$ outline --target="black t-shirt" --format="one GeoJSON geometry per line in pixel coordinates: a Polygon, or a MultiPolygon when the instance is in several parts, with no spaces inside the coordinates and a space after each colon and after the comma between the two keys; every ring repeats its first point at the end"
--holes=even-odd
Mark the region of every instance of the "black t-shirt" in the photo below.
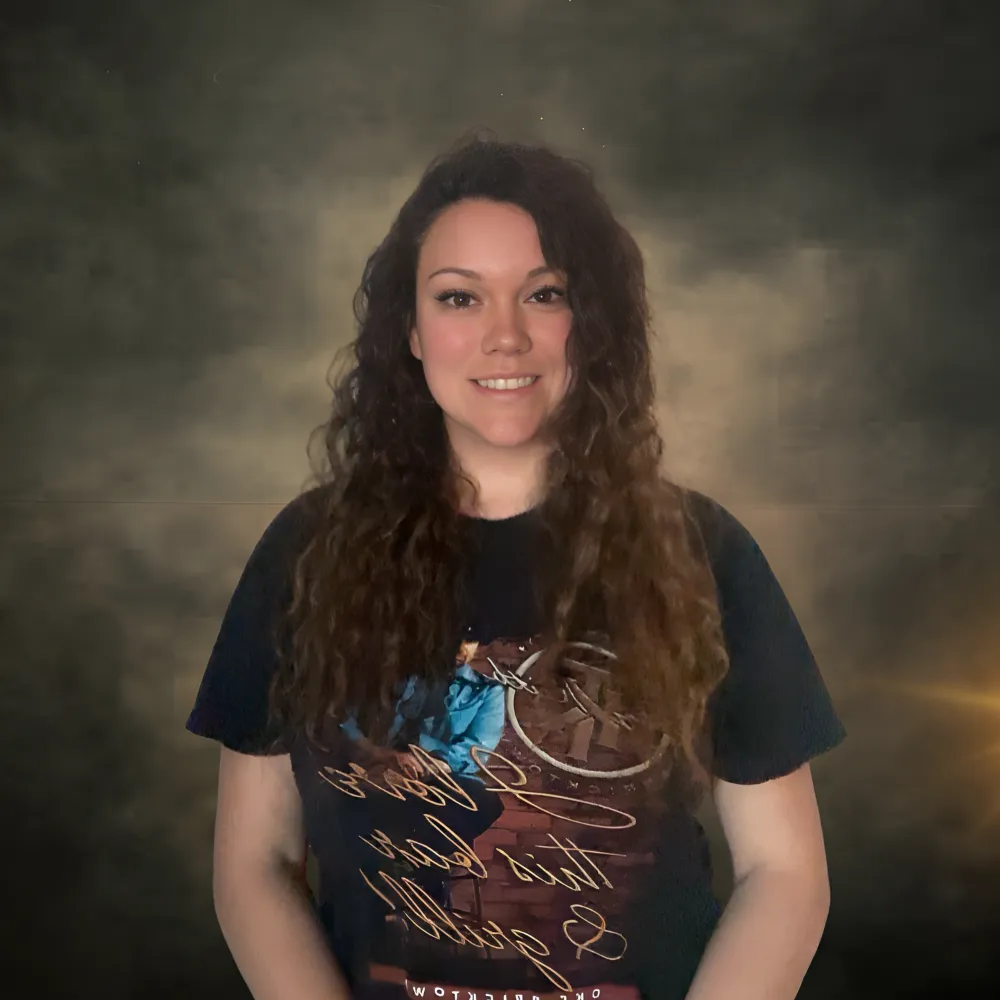
{"type": "MultiPolygon", "coordinates": [[[[353,722],[336,727],[322,750],[301,735],[276,732],[268,728],[268,684],[274,668],[272,624],[290,595],[292,567],[309,534],[301,496],[278,514],[254,549],[224,618],[187,729],[243,753],[289,753],[302,800],[306,833],[321,874],[317,905],[331,947],[357,997],[511,1000],[651,997],[682,1000],[721,912],[714,896],[707,840],[681,784],[649,782],[669,753],[649,752],[638,738],[636,718],[621,711],[613,686],[613,652],[591,635],[570,650],[558,671],[539,672],[538,622],[531,588],[535,514],[473,523],[482,543],[472,582],[472,611],[448,691],[429,692],[411,683],[402,693],[390,739],[398,750],[413,746],[424,773],[411,781],[373,760],[353,722]]],[[[752,784],[782,776],[840,743],[846,735],[794,613],[757,543],[735,517],[707,496],[688,492],[715,574],[730,662],[730,671],[710,702],[706,731],[713,749],[711,773],[731,783],[752,784]]]]}

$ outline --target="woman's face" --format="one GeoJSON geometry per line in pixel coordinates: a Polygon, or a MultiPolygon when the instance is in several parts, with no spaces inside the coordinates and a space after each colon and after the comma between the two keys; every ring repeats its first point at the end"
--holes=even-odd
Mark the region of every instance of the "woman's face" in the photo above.
{"type": "Polygon", "coordinates": [[[410,336],[411,351],[422,362],[429,390],[443,412],[450,439],[457,452],[489,446],[512,449],[529,445],[565,395],[568,377],[565,347],[573,318],[566,300],[564,276],[547,269],[532,216],[517,206],[482,200],[466,200],[450,206],[433,222],[420,252],[416,282],[416,321],[410,336]]]}

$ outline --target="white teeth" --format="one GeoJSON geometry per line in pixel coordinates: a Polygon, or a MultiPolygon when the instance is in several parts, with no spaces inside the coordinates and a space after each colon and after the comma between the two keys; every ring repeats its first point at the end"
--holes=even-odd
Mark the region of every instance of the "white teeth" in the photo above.
{"type": "Polygon", "coordinates": [[[528,376],[515,379],[498,379],[476,380],[479,385],[485,388],[503,390],[525,387],[531,384],[536,380],[537,376],[528,376]]]}

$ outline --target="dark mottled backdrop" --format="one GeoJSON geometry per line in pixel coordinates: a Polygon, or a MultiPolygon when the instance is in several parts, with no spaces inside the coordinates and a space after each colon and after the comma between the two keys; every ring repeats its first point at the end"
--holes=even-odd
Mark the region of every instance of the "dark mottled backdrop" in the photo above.
{"type": "MultiPolygon", "coordinates": [[[[662,415],[675,475],[724,501],[757,535],[799,612],[851,734],[847,744],[815,765],[831,864],[834,907],[803,998],[978,997],[1000,982],[1000,405],[1000,184],[999,62],[987,3],[871,0],[441,0],[214,0],[33,3],[0,14],[3,68],[0,138],[2,573],[5,904],[4,968],[27,977],[4,996],[138,998],[245,996],[213,918],[209,870],[217,750],[183,732],[184,720],[231,589],[259,532],[306,477],[305,436],[326,415],[325,367],[352,330],[349,303],[363,263],[428,159],[472,125],[545,141],[588,160],[646,252],[658,330],[662,415]]],[[[715,834],[725,891],[725,851],[715,834]]]]}

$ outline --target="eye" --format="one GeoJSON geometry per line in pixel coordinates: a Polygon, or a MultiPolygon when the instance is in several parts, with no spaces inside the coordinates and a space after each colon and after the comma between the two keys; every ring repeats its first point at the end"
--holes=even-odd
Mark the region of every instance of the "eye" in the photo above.
{"type": "Polygon", "coordinates": [[[455,288],[450,290],[444,291],[435,296],[436,300],[445,304],[450,300],[456,300],[451,303],[453,308],[460,309],[468,308],[468,303],[464,304],[457,300],[463,299],[472,300],[472,294],[455,288]]]}
{"type": "MultiPolygon", "coordinates": [[[[452,308],[464,310],[468,308],[474,300],[472,293],[458,289],[449,289],[436,294],[435,299],[444,304],[449,302],[452,308]]],[[[554,305],[560,300],[565,299],[565,290],[554,285],[546,285],[533,292],[529,299],[543,305],[554,305]]]]}
{"type": "MultiPolygon", "coordinates": [[[[547,285],[535,291],[531,297],[534,298],[538,296],[555,296],[561,299],[565,299],[565,290],[553,285],[547,285]]],[[[547,305],[556,303],[551,298],[547,300],[543,300],[540,304],[547,305]]]]}

